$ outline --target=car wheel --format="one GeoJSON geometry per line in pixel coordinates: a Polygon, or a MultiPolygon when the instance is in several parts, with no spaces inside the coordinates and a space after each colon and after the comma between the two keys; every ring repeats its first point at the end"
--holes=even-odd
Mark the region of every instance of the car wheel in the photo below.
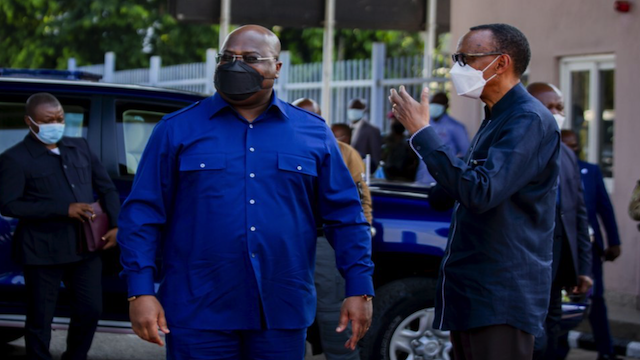
{"type": "Polygon", "coordinates": [[[0,344],[3,344],[11,342],[20,338],[25,335],[24,334],[24,329],[22,328],[10,327],[2,327],[4,328],[0,328],[0,344]]]}
{"type": "Polygon", "coordinates": [[[376,291],[377,295],[374,299],[374,313],[371,327],[361,342],[361,359],[382,360],[422,360],[433,359],[450,360],[451,345],[448,331],[442,331],[431,328],[434,317],[434,298],[436,286],[436,279],[422,278],[410,278],[392,282],[382,287],[376,291]]]}

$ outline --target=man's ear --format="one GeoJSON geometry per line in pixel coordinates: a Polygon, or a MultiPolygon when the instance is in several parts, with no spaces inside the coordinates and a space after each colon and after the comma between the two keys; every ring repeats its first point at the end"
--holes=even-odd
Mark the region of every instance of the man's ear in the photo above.
{"type": "Polygon", "coordinates": [[[276,62],[276,69],[275,78],[278,78],[279,76],[280,71],[282,66],[282,62],[281,61],[277,61],[279,62],[276,62]]]}
{"type": "Polygon", "coordinates": [[[500,56],[500,58],[496,61],[496,65],[494,65],[496,70],[496,75],[501,75],[508,71],[511,67],[512,69],[513,63],[511,58],[509,54],[504,54],[500,56]]]}

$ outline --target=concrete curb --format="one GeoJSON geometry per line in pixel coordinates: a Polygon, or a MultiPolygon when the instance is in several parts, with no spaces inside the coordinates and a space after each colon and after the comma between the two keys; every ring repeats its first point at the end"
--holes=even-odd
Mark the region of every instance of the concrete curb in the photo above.
{"type": "MultiPolygon", "coordinates": [[[[616,355],[632,358],[640,359],[640,342],[616,338],[613,338],[614,352],[615,350],[616,355]]],[[[570,331],[568,337],[569,344],[571,348],[578,348],[593,351],[597,351],[593,335],[589,333],[584,333],[577,331],[570,331]]]]}

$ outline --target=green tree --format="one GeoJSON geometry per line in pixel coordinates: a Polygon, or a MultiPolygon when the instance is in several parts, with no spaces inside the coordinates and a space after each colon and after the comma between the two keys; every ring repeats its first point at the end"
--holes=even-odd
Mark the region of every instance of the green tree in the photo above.
{"type": "Polygon", "coordinates": [[[165,0],[130,1],[126,0],[2,0],[0,4],[0,44],[3,50],[0,54],[0,66],[21,68],[65,68],[69,57],[76,58],[78,65],[102,63],[105,51],[116,52],[117,68],[123,69],[147,66],[151,55],[161,55],[165,65],[203,60],[206,49],[217,43],[218,26],[206,25],[179,24],[163,10],[165,0]]]}
{"type": "MultiPolygon", "coordinates": [[[[207,48],[217,47],[219,26],[198,24],[179,23],[165,11],[166,0],[1,0],[0,5],[0,67],[27,68],[66,68],[68,58],[74,57],[79,66],[102,63],[105,52],[112,51],[116,54],[116,69],[148,67],[150,55],[160,55],[164,65],[204,61],[207,48]]],[[[379,41],[387,43],[387,53],[396,56],[420,54],[423,46],[418,34],[396,31],[352,30],[339,29],[335,31],[336,59],[358,59],[370,57],[372,42],[379,41]]],[[[294,63],[322,61],[323,28],[294,29],[277,27],[273,30],[280,36],[284,49],[291,51],[294,63]]]]}

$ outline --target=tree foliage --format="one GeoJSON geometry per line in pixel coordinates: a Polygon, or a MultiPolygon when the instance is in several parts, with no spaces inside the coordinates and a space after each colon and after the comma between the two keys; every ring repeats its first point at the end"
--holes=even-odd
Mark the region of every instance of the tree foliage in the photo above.
{"type": "MultiPolygon", "coordinates": [[[[163,65],[204,61],[206,49],[218,47],[218,25],[208,25],[179,23],[165,11],[166,0],[1,0],[0,5],[0,67],[27,68],[67,68],[67,59],[74,56],[79,66],[102,63],[105,52],[112,51],[116,54],[116,65],[118,69],[148,67],[150,55],[161,55],[163,65]]],[[[422,44],[418,35],[395,31],[355,30],[335,30],[336,59],[354,59],[370,57],[372,42],[381,41],[387,44],[388,53],[396,56],[422,53],[422,44]]],[[[291,51],[293,63],[322,61],[323,29],[313,28],[301,30],[275,27],[274,31],[280,36],[284,49],[291,51]]]]}
{"type": "Polygon", "coordinates": [[[192,61],[202,61],[207,48],[217,45],[218,26],[206,25],[179,24],[163,10],[166,0],[131,1],[127,0],[1,0],[0,5],[0,45],[3,50],[0,54],[0,66],[20,68],[65,68],[69,57],[76,58],[78,65],[102,63],[106,51],[115,51],[117,67],[121,69],[148,66],[150,55],[162,55],[164,65],[192,61]]]}

